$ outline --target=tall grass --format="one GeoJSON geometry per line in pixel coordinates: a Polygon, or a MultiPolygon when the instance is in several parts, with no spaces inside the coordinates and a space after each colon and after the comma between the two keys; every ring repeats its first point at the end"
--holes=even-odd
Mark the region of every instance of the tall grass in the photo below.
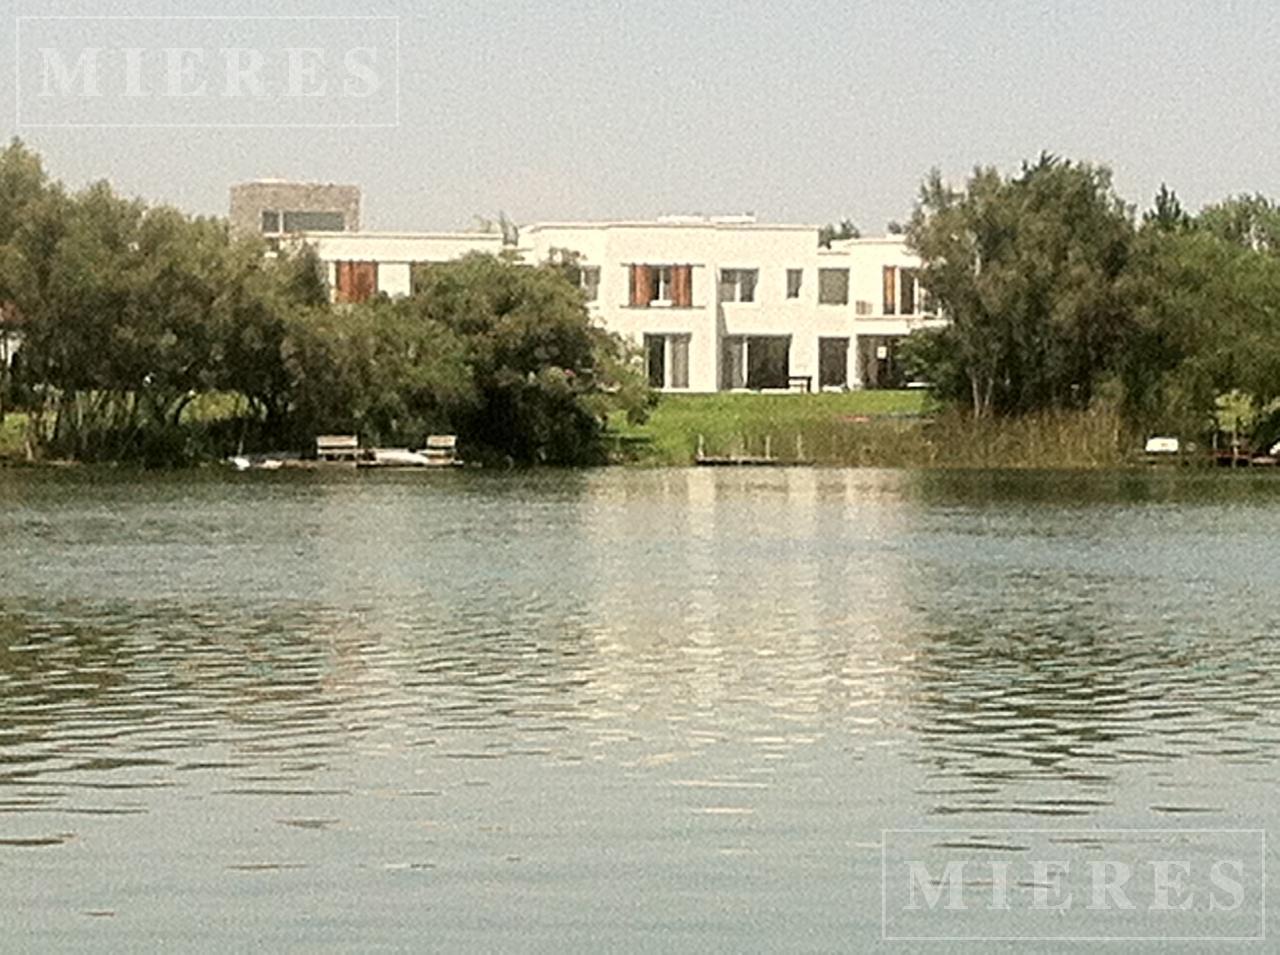
{"type": "Polygon", "coordinates": [[[719,395],[702,400],[684,397],[669,406],[665,397],[648,424],[625,434],[631,458],[643,464],[682,465],[694,462],[700,441],[707,456],[771,456],[782,462],[810,462],[818,465],[928,468],[1109,468],[1132,462],[1131,438],[1117,414],[1107,408],[1080,412],[1050,412],[1013,419],[976,419],[952,410],[925,417],[923,399],[918,393],[866,392],[848,395],[787,396],[719,395]]]}

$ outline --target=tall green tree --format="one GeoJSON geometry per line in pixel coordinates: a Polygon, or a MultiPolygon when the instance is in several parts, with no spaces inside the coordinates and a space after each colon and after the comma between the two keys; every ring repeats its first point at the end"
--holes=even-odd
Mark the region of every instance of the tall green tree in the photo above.
{"type": "Polygon", "coordinates": [[[1111,369],[1126,335],[1127,311],[1118,292],[1118,280],[1126,267],[1133,238],[1133,213],[1113,192],[1110,172],[1102,167],[1062,160],[1047,154],[1008,179],[992,168],[977,168],[962,190],[953,188],[936,171],[925,181],[908,233],[909,244],[923,258],[922,280],[952,324],[930,335],[938,340],[912,348],[920,368],[943,392],[943,397],[966,404],[978,416],[1088,406],[1099,382],[1111,369]]]}
{"type": "Polygon", "coordinates": [[[422,319],[441,323],[465,341],[467,363],[472,371],[477,402],[458,417],[459,428],[476,445],[519,462],[570,464],[602,459],[601,437],[607,411],[613,406],[634,413],[648,391],[636,384],[640,372],[627,360],[623,341],[593,326],[579,290],[567,280],[559,265],[523,266],[475,254],[457,262],[426,267],[415,276],[415,293],[408,306],[422,319]]]}

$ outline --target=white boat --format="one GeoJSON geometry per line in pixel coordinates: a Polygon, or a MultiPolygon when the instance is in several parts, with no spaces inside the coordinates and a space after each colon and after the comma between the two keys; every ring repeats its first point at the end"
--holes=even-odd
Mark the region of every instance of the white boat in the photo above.
{"type": "Polygon", "coordinates": [[[284,462],[278,459],[268,458],[252,458],[238,454],[228,459],[228,463],[238,471],[257,470],[277,470],[283,467],[284,462]]]}
{"type": "Polygon", "coordinates": [[[368,449],[358,462],[358,466],[365,467],[402,468],[427,467],[432,463],[428,457],[420,452],[407,449],[368,449]]]}
{"type": "Polygon", "coordinates": [[[364,468],[435,468],[459,466],[463,463],[456,458],[456,437],[452,435],[432,435],[427,440],[426,447],[422,450],[373,448],[363,451],[357,465],[364,468]]]}

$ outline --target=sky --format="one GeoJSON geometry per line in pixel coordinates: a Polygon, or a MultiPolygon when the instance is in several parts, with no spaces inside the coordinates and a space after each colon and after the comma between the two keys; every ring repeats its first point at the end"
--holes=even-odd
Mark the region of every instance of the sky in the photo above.
{"type": "MultiPolygon", "coordinates": [[[[74,187],[105,177],[121,192],[207,214],[225,214],[232,182],[267,177],[358,183],[364,190],[364,227],[385,230],[464,229],[501,211],[517,222],[753,212],[761,221],[821,224],[848,216],[868,234],[909,216],[920,182],[932,167],[958,182],[978,163],[1010,171],[1044,151],[1111,166],[1120,195],[1143,208],[1166,181],[1192,209],[1242,191],[1280,196],[1280,124],[1274,119],[1280,86],[1280,7],[1262,2],[952,0],[798,0],[787,2],[661,0],[558,3],[499,0],[277,0],[269,13],[298,16],[378,15],[398,19],[399,61],[383,60],[390,79],[365,112],[378,126],[330,128],[52,128],[19,124],[22,104],[36,105],[30,80],[11,95],[0,85],[0,136],[18,135],[42,155],[51,173],[74,187]]],[[[0,0],[0,78],[17,87],[32,54],[18,33],[18,17],[261,15],[264,4],[242,0],[0,0]]],[[[187,27],[179,20],[104,24],[69,19],[24,24],[74,51],[96,41],[110,48],[120,34],[141,49],[161,49],[187,27]]],[[[240,22],[236,28],[274,51],[296,27],[300,45],[319,43],[304,21],[240,22]]],[[[325,37],[352,45],[382,23],[326,29],[325,37]]],[[[291,116],[284,104],[252,116],[291,116]]]]}

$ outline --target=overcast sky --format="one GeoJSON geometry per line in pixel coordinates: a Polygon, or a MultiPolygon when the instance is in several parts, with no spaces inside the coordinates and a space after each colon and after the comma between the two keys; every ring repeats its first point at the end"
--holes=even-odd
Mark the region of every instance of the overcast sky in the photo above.
{"type": "MultiPolygon", "coordinates": [[[[991,2],[671,0],[589,3],[495,0],[258,2],[198,0],[192,2],[1,0],[0,76],[15,77],[16,16],[203,14],[387,15],[400,18],[399,126],[367,129],[18,129],[14,97],[0,95],[0,132],[20,135],[43,155],[53,174],[74,185],[106,176],[122,191],[203,213],[225,214],[230,183],[264,176],[352,182],[363,187],[366,228],[433,229],[468,227],[476,214],[506,213],[518,222],[557,218],[640,218],[666,213],[756,213],[762,220],[819,223],[849,215],[868,233],[909,214],[920,179],[934,166],[956,179],[980,162],[1008,169],[1044,150],[1110,164],[1122,196],[1143,206],[1165,180],[1193,207],[1242,190],[1280,195],[1280,7],[1273,4],[1152,0],[1065,2],[991,2]]],[[[145,22],[132,35],[139,47],[161,46],[176,27],[145,22]]],[[[55,26],[71,50],[91,40],[94,26],[70,20],[55,26]]],[[[278,44],[280,24],[262,25],[263,45],[278,44]]]]}

